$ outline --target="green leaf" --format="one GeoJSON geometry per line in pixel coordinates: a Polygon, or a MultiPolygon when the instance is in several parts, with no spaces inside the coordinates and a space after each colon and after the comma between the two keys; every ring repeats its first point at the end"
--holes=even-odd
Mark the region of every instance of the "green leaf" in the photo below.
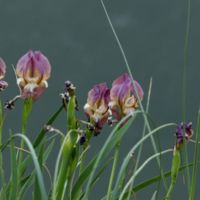
{"type": "Polygon", "coordinates": [[[47,200],[47,195],[44,183],[42,172],[39,164],[38,159],[36,155],[35,151],[30,141],[25,135],[21,134],[16,134],[12,137],[19,137],[23,139],[27,145],[30,151],[34,165],[35,165],[36,174],[38,181],[38,182],[40,189],[41,196],[43,200],[47,200]]]}
{"type": "MultiPolygon", "coordinates": [[[[159,175],[144,181],[145,182],[140,183],[134,187],[133,186],[131,194],[133,195],[133,194],[142,190],[151,185],[156,183],[157,182],[161,180],[161,176],[159,175]]],[[[191,167],[195,164],[191,163],[187,165],[185,165],[179,168],[179,172],[184,171],[187,167],[191,167]]],[[[166,177],[172,176],[171,175],[171,171],[167,171],[169,172],[165,172],[164,175],[166,177]]],[[[126,197],[128,195],[128,191],[124,196],[126,197]]],[[[200,164],[200,162],[197,163],[200,164]]]]}
{"type": "Polygon", "coordinates": [[[14,146],[14,142],[15,141],[11,140],[11,149],[10,147],[11,155],[11,173],[10,188],[10,195],[9,200],[16,200],[18,186],[17,188],[17,179],[18,175],[17,172],[18,174],[17,165],[16,152],[14,146]]]}
{"type": "MultiPolygon", "coordinates": [[[[82,187],[83,187],[83,185],[88,178],[89,178],[91,173],[96,160],[96,156],[95,156],[86,167],[78,178],[76,182],[73,187],[72,192],[72,199],[79,199],[80,192],[82,187]]],[[[100,168],[98,172],[94,178],[92,182],[92,186],[93,188],[95,184],[96,184],[99,179],[101,175],[105,170],[110,163],[113,159],[109,159],[108,161],[104,163],[102,167],[100,168]]]]}
{"type": "Polygon", "coordinates": [[[73,187],[72,192],[72,199],[77,199],[80,192],[82,186],[86,180],[87,180],[91,173],[95,162],[96,160],[96,155],[95,158],[93,158],[83,171],[78,178],[76,182],[73,187]]]}
{"type": "MultiPolygon", "coordinates": [[[[42,142],[44,138],[46,133],[47,133],[47,130],[44,128],[43,127],[35,140],[33,144],[34,149],[38,148],[38,147],[42,142]]],[[[60,106],[58,110],[50,117],[46,124],[49,125],[51,125],[56,119],[63,109],[63,105],[61,106],[60,106]]],[[[23,172],[24,171],[25,173],[28,163],[29,162],[31,157],[29,156],[25,159],[24,159],[20,166],[23,172]]],[[[5,144],[0,147],[0,148],[2,152],[9,143],[10,141],[10,138],[5,144]]],[[[41,149],[37,150],[40,151],[40,150],[41,149]]]]}
{"type": "Polygon", "coordinates": [[[16,200],[20,200],[24,198],[23,197],[26,191],[27,193],[28,189],[29,188],[33,185],[35,178],[34,180],[35,176],[35,171],[30,174],[32,175],[29,175],[24,178],[23,179],[21,182],[21,186],[18,196],[17,194],[18,199],[16,200]]]}
{"type": "Polygon", "coordinates": [[[73,143],[72,143],[70,135],[75,133],[74,132],[76,131],[72,130],[68,132],[64,139],[57,158],[56,163],[54,174],[53,188],[52,195],[52,199],[55,200],[59,200],[62,198],[62,194],[64,189],[64,186],[66,181],[67,173],[70,168],[71,155],[72,153],[73,143]]]}
{"type": "Polygon", "coordinates": [[[120,193],[120,195],[119,200],[122,200],[124,196],[124,195],[130,186],[132,181],[143,169],[149,162],[158,157],[162,155],[163,154],[165,154],[173,151],[172,149],[168,149],[166,150],[165,150],[161,152],[154,154],[145,160],[144,162],[135,172],[129,179],[124,187],[120,193]]]}
{"type": "Polygon", "coordinates": [[[75,129],[77,128],[76,115],[75,109],[76,105],[76,98],[77,97],[73,96],[72,97],[71,96],[67,106],[67,116],[68,126],[68,130],[75,129]]]}
{"type": "Polygon", "coordinates": [[[116,199],[117,195],[117,191],[119,191],[122,185],[122,180],[123,182],[124,178],[126,172],[127,166],[129,162],[132,157],[132,153],[134,153],[135,152],[137,148],[139,148],[141,144],[145,141],[154,134],[160,130],[170,126],[174,126],[176,124],[172,123],[168,123],[170,124],[165,124],[158,127],[147,134],[136,143],[128,153],[124,159],[124,160],[122,164],[119,172],[117,178],[113,192],[112,199],[112,200],[116,199]]]}
{"type": "Polygon", "coordinates": [[[193,161],[194,165],[193,164],[192,176],[192,180],[190,189],[189,200],[194,200],[195,198],[196,182],[197,176],[198,164],[199,150],[199,146],[198,142],[200,141],[200,109],[198,113],[197,126],[196,136],[195,143],[196,141],[195,146],[193,161]]]}
{"type": "Polygon", "coordinates": [[[27,98],[29,99],[25,99],[24,102],[22,116],[22,134],[24,134],[26,130],[28,118],[30,113],[31,113],[32,107],[32,103],[33,103],[31,98],[27,98]]]}
{"type": "MultiPolygon", "coordinates": [[[[97,159],[93,168],[92,171],[91,175],[90,175],[86,189],[86,191],[83,199],[85,200],[88,199],[89,192],[92,185],[92,181],[94,177],[95,172],[97,168],[102,161],[102,160],[106,158],[107,156],[118,142],[119,142],[130,126],[135,118],[135,117],[131,117],[133,118],[129,119],[130,117],[131,116],[126,116],[117,124],[109,136],[99,153],[97,157],[97,159]],[[122,124],[124,124],[127,120],[128,118],[129,120],[122,128],[120,128],[122,124]]],[[[136,111],[135,115],[136,117],[136,114],[140,112],[137,112],[136,111]]]]}
{"type": "Polygon", "coordinates": [[[157,191],[155,191],[152,196],[151,200],[156,200],[157,196],[157,191]]]}
{"type": "MultiPolygon", "coordinates": [[[[45,128],[42,128],[42,129],[38,135],[35,141],[34,142],[34,148],[38,148],[36,147],[40,144],[44,137],[46,133],[47,132],[45,128]]],[[[61,106],[60,106],[56,112],[50,117],[46,124],[47,125],[52,125],[53,123],[56,119],[63,109],[63,105],[61,106]]]]}

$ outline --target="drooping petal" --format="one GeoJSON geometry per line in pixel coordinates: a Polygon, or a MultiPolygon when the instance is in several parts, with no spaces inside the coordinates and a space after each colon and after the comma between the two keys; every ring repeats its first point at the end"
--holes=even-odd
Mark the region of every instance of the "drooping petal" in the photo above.
{"type": "MultiPolygon", "coordinates": [[[[135,80],[134,81],[135,85],[137,90],[138,96],[140,99],[141,101],[143,99],[144,93],[144,92],[140,84],[135,80]]],[[[136,95],[137,97],[136,92],[133,87],[133,93],[136,98],[136,95]]]]}
{"type": "Polygon", "coordinates": [[[88,96],[87,103],[92,106],[94,106],[96,103],[97,108],[98,106],[99,105],[101,100],[105,101],[106,105],[109,101],[109,90],[106,83],[102,83],[97,85],[96,85],[89,91],[88,96]]]}
{"type": "Polygon", "coordinates": [[[8,86],[8,83],[6,81],[2,80],[0,80],[0,91],[1,91],[5,90],[8,86]]]}
{"type": "Polygon", "coordinates": [[[114,81],[113,82],[110,97],[111,95],[111,101],[114,100],[114,101],[118,101],[119,104],[123,104],[125,100],[128,97],[126,96],[130,96],[131,88],[132,90],[131,84],[131,80],[126,72],[125,74],[124,74],[119,77],[114,81]]]}
{"type": "Polygon", "coordinates": [[[6,69],[6,65],[3,59],[0,57],[0,80],[4,78],[5,77],[6,69]]]}
{"type": "Polygon", "coordinates": [[[192,122],[190,122],[185,125],[185,129],[186,139],[189,140],[190,140],[193,135],[193,131],[194,132],[192,128],[192,122]]]}

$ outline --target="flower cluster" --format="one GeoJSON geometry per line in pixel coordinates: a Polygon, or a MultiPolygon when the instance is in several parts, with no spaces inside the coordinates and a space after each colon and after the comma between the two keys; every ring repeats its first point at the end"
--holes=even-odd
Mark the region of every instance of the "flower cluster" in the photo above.
{"type": "Polygon", "coordinates": [[[141,101],[144,95],[143,90],[139,83],[135,80],[134,82],[137,92],[134,88],[130,76],[126,73],[125,73],[113,81],[112,87],[110,90],[105,82],[94,86],[89,92],[87,102],[84,107],[84,109],[90,123],[94,125],[96,129],[95,131],[98,132],[102,129],[103,125],[107,122],[109,116],[112,115],[117,122],[127,115],[133,114],[135,110],[136,110],[138,106],[137,94],[141,101]]]}
{"type": "MultiPolygon", "coordinates": [[[[92,125],[94,133],[98,134],[108,120],[118,122],[124,117],[128,115],[132,115],[138,107],[138,99],[142,100],[144,95],[143,90],[139,83],[134,79],[134,85],[129,75],[125,73],[113,81],[111,89],[105,83],[101,83],[96,85],[89,91],[88,95],[87,102],[84,107],[84,110],[88,118],[89,124],[92,125]]],[[[47,57],[43,55],[40,51],[34,51],[30,50],[18,60],[15,71],[16,73],[17,81],[20,91],[20,95],[18,95],[10,101],[8,101],[5,105],[6,108],[13,109],[15,101],[19,98],[37,100],[44,91],[48,86],[47,80],[49,79],[51,72],[51,65],[47,57]]],[[[0,90],[4,89],[8,86],[7,82],[1,80],[5,77],[6,67],[5,63],[0,57],[0,90]]],[[[69,96],[74,95],[74,91],[75,87],[68,80],[65,84],[67,90],[62,96],[64,101],[68,102],[69,96]]]]}
{"type": "Polygon", "coordinates": [[[192,123],[191,122],[187,123],[183,123],[183,122],[179,124],[178,123],[176,130],[176,148],[179,149],[180,149],[180,148],[184,142],[184,140],[188,142],[191,138],[193,135],[192,123]]]}

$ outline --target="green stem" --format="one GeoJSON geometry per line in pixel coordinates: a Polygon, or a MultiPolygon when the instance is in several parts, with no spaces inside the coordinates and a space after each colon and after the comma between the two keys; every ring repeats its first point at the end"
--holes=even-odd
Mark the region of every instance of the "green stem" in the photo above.
{"type": "MultiPolygon", "coordinates": [[[[147,127],[147,129],[150,133],[151,131],[151,129],[150,124],[147,117],[140,99],[138,93],[136,85],[134,81],[133,77],[128,61],[126,57],[126,55],[124,51],[120,41],[115,30],[111,21],[109,15],[105,6],[103,2],[103,0],[101,0],[101,3],[103,7],[105,13],[110,26],[113,33],[116,41],[118,45],[124,60],[128,73],[132,81],[132,83],[133,87],[136,92],[136,98],[137,96],[139,106],[143,114],[143,117],[147,127]]],[[[167,192],[167,186],[166,181],[162,167],[161,168],[161,163],[159,157],[156,157],[158,166],[161,172],[161,175],[163,183],[164,188],[167,192]]],[[[158,153],[157,145],[156,144],[155,140],[153,136],[150,137],[154,152],[157,153],[158,153]]]]}
{"type": "Polygon", "coordinates": [[[75,108],[76,104],[76,98],[74,94],[70,97],[70,99],[67,105],[67,117],[68,133],[65,138],[62,144],[62,146],[59,153],[58,159],[56,163],[56,167],[55,171],[53,191],[53,200],[61,200],[63,197],[66,189],[68,190],[70,182],[69,182],[76,168],[77,163],[78,159],[78,153],[77,153],[79,150],[76,144],[76,143],[78,136],[77,131],[71,131],[77,129],[77,124],[75,108]],[[62,163],[60,164],[60,169],[59,167],[59,163],[62,163]],[[59,169],[59,173],[56,172],[58,172],[59,169]]]}
{"type": "Polygon", "coordinates": [[[107,196],[106,200],[109,200],[111,196],[113,181],[114,181],[114,177],[116,169],[118,159],[119,155],[119,152],[120,142],[117,144],[116,144],[115,148],[114,157],[112,169],[110,178],[109,183],[107,194],[107,196]]]}
{"type": "MultiPolygon", "coordinates": [[[[29,99],[24,100],[22,116],[22,127],[21,134],[24,135],[26,134],[28,120],[30,113],[32,109],[32,100],[31,98],[29,99]]],[[[20,181],[23,175],[23,169],[21,165],[21,164],[23,160],[23,153],[24,153],[23,151],[19,151],[18,153],[19,157],[18,161],[20,168],[19,166],[18,177],[18,183],[20,186],[20,181]]],[[[20,148],[23,149],[24,147],[25,141],[23,140],[21,140],[20,148]]]]}
{"type": "Polygon", "coordinates": [[[172,192],[173,192],[176,181],[178,174],[180,166],[180,154],[179,150],[175,149],[174,148],[174,153],[173,158],[171,172],[171,183],[167,193],[164,199],[165,200],[170,200],[171,198],[172,192]]]}
{"type": "MultiPolygon", "coordinates": [[[[186,82],[187,76],[187,71],[189,56],[189,41],[190,31],[191,13],[191,0],[187,0],[187,13],[186,30],[185,38],[184,51],[184,60],[183,69],[182,86],[182,114],[183,122],[187,121],[186,120],[186,103],[187,105],[186,99],[187,93],[186,95],[186,90],[187,84],[186,86],[187,80],[186,82]]],[[[190,184],[190,175],[189,168],[186,168],[186,176],[188,190],[189,192],[190,184]]],[[[184,162],[187,163],[188,163],[188,154],[187,145],[184,145],[184,162]]]]}
{"type": "Polygon", "coordinates": [[[199,146],[198,142],[200,138],[200,109],[198,113],[197,127],[196,136],[196,140],[194,153],[193,164],[194,162],[192,173],[192,178],[191,185],[190,189],[189,200],[194,200],[195,198],[196,182],[197,178],[198,164],[199,150],[199,146]]]}
{"type": "MultiPolygon", "coordinates": [[[[0,173],[2,188],[6,187],[5,186],[5,178],[3,166],[3,155],[1,150],[0,153],[0,173]]],[[[2,138],[3,122],[3,118],[2,105],[0,101],[0,148],[2,145],[2,138]]],[[[4,195],[4,192],[3,193],[4,195]]]]}
{"type": "MultiPolygon", "coordinates": [[[[143,147],[143,143],[142,143],[139,148],[138,154],[137,157],[136,162],[133,172],[133,175],[137,169],[139,165],[140,160],[142,153],[143,147]]],[[[146,109],[146,113],[150,112],[149,111],[149,106],[151,94],[152,84],[152,79],[150,79],[149,89],[148,91],[148,95],[146,109]]],[[[134,184],[135,179],[134,178],[129,188],[128,196],[127,199],[130,199],[131,195],[132,188],[134,184]]],[[[146,131],[146,123],[144,123],[142,135],[142,139],[145,135],[146,131]]]]}

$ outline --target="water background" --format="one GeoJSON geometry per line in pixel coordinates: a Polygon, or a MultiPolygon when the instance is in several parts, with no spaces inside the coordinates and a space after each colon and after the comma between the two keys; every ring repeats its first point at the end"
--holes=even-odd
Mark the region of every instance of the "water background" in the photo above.
{"type": "MultiPolygon", "coordinates": [[[[95,84],[102,82],[107,82],[109,86],[115,78],[126,71],[125,65],[102,8],[100,1],[88,0],[75,0],[71,1],[61,0],[23,0],[19,1],[9,0],[0,0],[0,56],[4,58],[7,64],[7,74],[6,79],[9,83],[9,89],[0,96],[3,101],[10,99],[18,93],[14,74],[11,65],[15,65],[19,57],[30,49],[41,50],[49,59],[52,65],[52,75],[49,81],[49,88],[35,104],[30,119],[28,130],[29,139],[33,140],[40,129],[47,120],[48,116],[56,110],[60,103],[59,93],[63,91],[64,81],[69,79],[76,85],[79,104],[82,109],[86,100],[88,91],[95,84]]],[[[150,105],[150,114],[157,125],[172,122],[178,122],[182,121],[181,112],[181,83],[184,49],[184,41],[186,25],[187,1],[183,0],[122,0],[109,0],[105,1],[112,21],[124,48],[135,79],[140,82],[145,92],[145,105],[149,81],[152,76],[153,82],[152,93],[150,105]]],[[[199,76],[200,72],[200,42],[199,38],[200,32],[199,20],[200,16],[200,1],[192,1],[191,12],[192,12],[189,51],[189,65],[187,71],[187,121],[193,121],[195,127],[200,98],[198,87],[200,82],[199,76]]],[[[140,138],[142,129],[142,118],[139,117],[125,136],[122,145],[121,160],[136,141],[140,138]]],[[[20,132],[21,114],[21,103],[18,102],[16,108],[8,114],[4,135],[5,140],[8,136],[8,131],[11,127],[15,132],[20,132]]],[[[174,129],[168,129],[160,135],[162,149],[174,147],[174,129]]],[[[106,129],[101,135],[93,140],[90,152],[97,152],[109,134],[110,129],[106,129]]],[[[138,182],[159,173],[156,162],[150,164],[138,178],[138,182]]],[[[105,192],[107,177],[99,182],[91,199],[99,200],[105,192]]],[[[175,193],[175,197],[186,200],[186,186],[183,185],[181,175],[175,193]]],[[[149,199],[156,187],[154,186],[137,195],[137,199],[149,199]]],[[[64,112],[54,125],[64,131],[66,127],[66,117],[64,112]]],[[[151,143],[147,141],[143,155],[143,161],[149,155],[153,153],[151,143]]],[[[55,148],[54,154],[48,163],[53,172],[57,152],[55,148]]],[[[165,168],[170,169],[170,155],[163,161],[165,168]]],[[[84,114],[80,112],[78,116],[85,118],[84,114]]],[[[59,142],[57,142],[56,148],[59,148],[59,142]]],[[[192,144],[188,147],[193,148],[192,144]]]]}

